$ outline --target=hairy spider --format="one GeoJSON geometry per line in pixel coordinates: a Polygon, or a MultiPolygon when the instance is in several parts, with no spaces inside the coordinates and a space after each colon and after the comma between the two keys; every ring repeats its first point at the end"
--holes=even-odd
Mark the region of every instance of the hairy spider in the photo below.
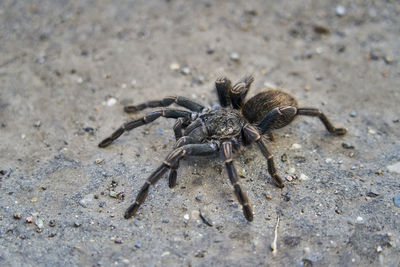
{"type": "Polygon", "coordinates": [[[319,118],[329,132],[338,135],[343,135],[347,132],[345,128],[335,128],[328,119],[318,108],[299,108],[296,100],[290,95],[279,90],[269,90],[258,94],[246,101],[245,98],[254,79],[251,75],[244,78],[232,86],[229,79],[225,77],[218,78],[215,83],[220,105],[214,108],[207,108],[201,104],[181,96],[167,97],[161,100],[151,101],[137,105],[124,107],[125,112],[132,113],[148,108],[165,107],[174,103],[189,110],[173,109],[158,109],[145,115],[140,118],[126,122],[111,135],[99,143],[99,147],[105,148],[125,132],[149,123],[160,117],[177,119],[173,129],[177,140],[174,149],[157,169],[149,176],[139,192],[134,203],[126,211],[124,217],[128,219],[135,214],[148,195],[150,185],[154,185],[168,170],[169,188],[176,186],[177,172],[179,161],[185,156],[206,156],[220,151],[225,162],[227,173],[238,201],[242,206],[245,218],[249,221],[253,221],[253,212],[246,193],[241,187],[237,173],[233,164],[232,150],[236,150],[242,145],[248,145],[255,142],[267,161],[268,171],[277,187],[284,188],[284,183],[281,177],[277,174],[272,154],[261,137],[265,134],[273,139],[272,131],[287,125],[298,115],[314,116],[319,118]]]}

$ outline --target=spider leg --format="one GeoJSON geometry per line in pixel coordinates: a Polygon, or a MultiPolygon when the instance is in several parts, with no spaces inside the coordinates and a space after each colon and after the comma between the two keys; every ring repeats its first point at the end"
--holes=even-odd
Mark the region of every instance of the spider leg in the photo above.
{"type": "Polygon", "coordinates": [[[318,117],[322,122],[326,128],[329,132],[338,135],[342,135],[346,134],[347,130],[344,128],[338,128],[333,126],[324,113],[322,113],[319,109],[315,108],[298,108],[297,110],[297,114],[295,115],[301,115],[318,117]]]}
{"type": "Polygon", "coordinates": [[[296,107],[288,106],[282,106],[273,109],[267,113],[263,119],[259,122],[257,126],[260,130],[261,134],[265,134],[266,133],[271,134],[272,129],[278,129],[283,127],[290,123],[295,117],[297,112],[297,108],[296,107]]]}
{"type": "Polygon", "coordinates": [[[244,103],[244,100],[249,90],[251,85],[254,80],[254,76],[249,75],[244,77],[232,87],[229,93],[229,95],[233,108],[238,109],[240,109],[244,103]]]}
{"type": "Polygon", "coordinates": [[[190,123],[190,119],[186,118],[183,118],[181,117],[177,119],[173,127],[174,132],[176,140],[178,141],[183,135],[183,129],[187,127],[190,123]]]}
{"type": "Polygon", "coordinates": [[[231,89],[231,82],[227,77],[223,76],[224,77],[218,77],[215,82],[215,86],[217,91],[218,97],[220,104],[222,107],[226,107],[229,106],[230,101],[229,98],[229,93],[231,89]]]}
{"type": "Polygon", "coordinates": [[[145,183],[142,187],[137,196],[135,201],[126,211],[124,217],[127,219],[134,215],[145,200],[147,196],[149,191],[150,185],[154,185],[161,177],[165,172],[173,166],[177,165],[180,159],[182,159],[185,155],[196,156],[204,156],[209,155],[215,153],[219,149],[217,145],[213,143],[207,143],[203,144],[189,144],[175,149],[167,156],[162,165],[155,170],[148,178],[145,183]]]}
{"type": "Polygon", "coordinates": [[[205,107],[201,104],[182,96],[171,96],[158,100],[150,101],[137,105],[124,106],[124,111],[128,113],[134,113],[138,111],[143,110],[147,108],[162,107],[166,107],[174,103],[178,105],[186,108],[194,112],[201,112],[205,107]]]}
{"type": "Polygon", "coordinates": [[[224,160],[225,160],[225,164],[229,179],[234,188],[234,192],[240,204],[242,205],[243,213],[245,217],[248,221],[252,221],[253,219],[253,214],[252,207],[250,206],[248,198],[246,193],[242,188],[240,185],[238,176],[235,168],[233,164],[232,151],[232,144],[230,141],[226,141],[222,143],[222,144],[224,160]]]}
{"type": "MultiPolygon", "coordinates": [[[[179,167],[179,162],[176,163],[178,164],[171,166],[171,167],[168,174],[169,186],[171,188],[175,187],[176,186],[177,174],[177,170],[179,167]]],[[[178,148],[188,144],[192,144],[197,143],[196,140],[189,136],[184,136],[180,138],[179,139],[175,144],[175,148],[178,148]]]]}
{"type": "Polygon", "coordinates": [[[267,146],[263,141],[260,134],[257,129],[253,126],[249,124],[246,124],[243,128],[246,137],[252,141],[252,142],[256,142],[258,146],[265,158],[267,158],[268,164],[268,171],[271,176],[272,177],[274,182],[279,188],[283,188],[284,187],[284,183],[282,178],[278,175],[275,167],[273,155],[272,154],[269,150],[267,146]]]}
{"type": "Polygon", "coordinates": [[[189,121],[192,113],[188,111],[175,109],[160,109],[147,114],[142,117],[138,119],[132,120],[125,123],[113,133],[108,137],[101,141],[98,146],[103,148],[109,145],[126,131],[129,131],[133,129],[149,123],[155,120],[161,116],[167,118],[185,118],[189,121]]]}

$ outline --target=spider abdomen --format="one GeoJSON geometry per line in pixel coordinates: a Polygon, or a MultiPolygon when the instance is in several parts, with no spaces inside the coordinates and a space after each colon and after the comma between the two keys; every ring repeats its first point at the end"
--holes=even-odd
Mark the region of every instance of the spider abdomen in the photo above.
{"type": "Polygon", "coordinates": [[[269,91],[262,92],[256,95],[247,101],[244,105],[242,111],[244,117],[251,123],[258,123],[264,118],[267,113],[277,107],[283,106],[287,106],[298,107],[298,103],[297,103],[296,99],[289,94],[278,90],[267,90],[269,91]]]}

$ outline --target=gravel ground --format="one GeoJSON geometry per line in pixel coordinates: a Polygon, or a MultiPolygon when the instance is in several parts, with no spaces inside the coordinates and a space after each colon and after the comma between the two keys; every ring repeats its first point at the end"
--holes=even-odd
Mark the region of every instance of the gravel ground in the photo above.
{"type": "Polygon", "coordinates": [[[400,78],[400,5],[398,1],[182,1],[7,1],[0,1],[0,263],[4,266],[257,266],[399,266],[400,262],[400,78]],[[186,159],[180,167],[177,187],[171,190],[164,179],[157,184],[135,218],[126,221],[122,216],[151,171],[155,169],[174,146],[173,121],[162,119],[125,134],[109,148],[97,148],[97,143],[131,117],[121,109],[124,105],[172,95],[184,95],[208,105],[217,102],[212,83],[218,75],[225,74],[235,80],[250,72],[256,78],[250,96],[269,87],[279,87],[295,95],[303,105],[321,108],[335,124],[348,128],[348,134],[342,137],[331,136],[316,118],[302,118],[275,132],[276,141],[269,144],[275,155],[279,173],[287,179],[283,190],[274,186],[266,170],[268,164],[256,149],[246,149],[236,155],[235,162],[256,214],[253,223],[246,222],[234,196],[222,163],[218,157],[186,159]],[[274,254],[269,247],[274,239],[278,215],[281,220],[277,229],[277,249],[274,254]],[[208,224],[200,218],[200,211],[208,224]]]}

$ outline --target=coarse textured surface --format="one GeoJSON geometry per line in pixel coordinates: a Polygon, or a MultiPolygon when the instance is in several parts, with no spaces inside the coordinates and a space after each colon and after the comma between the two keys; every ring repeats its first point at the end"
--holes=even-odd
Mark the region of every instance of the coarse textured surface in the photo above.
{"type": "Polygon", "coordinates": [[[400,5],[398,1],[182,1],[12,1],[0,1],[0,266],[68,265],[139,266],[253,266],[257,265],[314,266],[364,266],[369,265],[396,266],[400,265],[400,209],[398,205],[400,175],[395,167],[400,161],[400,67],[400,5]],[[177,187],[171,190],[166,179],[162,179],[153,189],[135,218],[127,220],[122,216],[150,172],[157,168],[174,144],[171,120],[161,119],[125,134],[105,150],[96,145],[131,116],[123,112],[123,105],[174,95],[188,96],[208,105],[218,102],[212,83],[218,75],[224,74],[236,81],[247,73],[255,74],[255,81],[248,97],[275,85],[296,96],[300,105],[321,108],[335,125],[348,127],[348,134],[342,137],[330,135],[317,118],[302,118],[275,132],[276,141],[269,144],[275,155],[279,174],[287,180],[285,189],[276,188],[267,172],[267,162],[256,149],[247,149],[235,156],[235,163],[255,211],[254,222],[247,222],[238,206],[221,159],[217,157],[185,159],[179,170],[177,187]],[[270,251],[278,213],[280,217],[276,256],[270,251]]]}

